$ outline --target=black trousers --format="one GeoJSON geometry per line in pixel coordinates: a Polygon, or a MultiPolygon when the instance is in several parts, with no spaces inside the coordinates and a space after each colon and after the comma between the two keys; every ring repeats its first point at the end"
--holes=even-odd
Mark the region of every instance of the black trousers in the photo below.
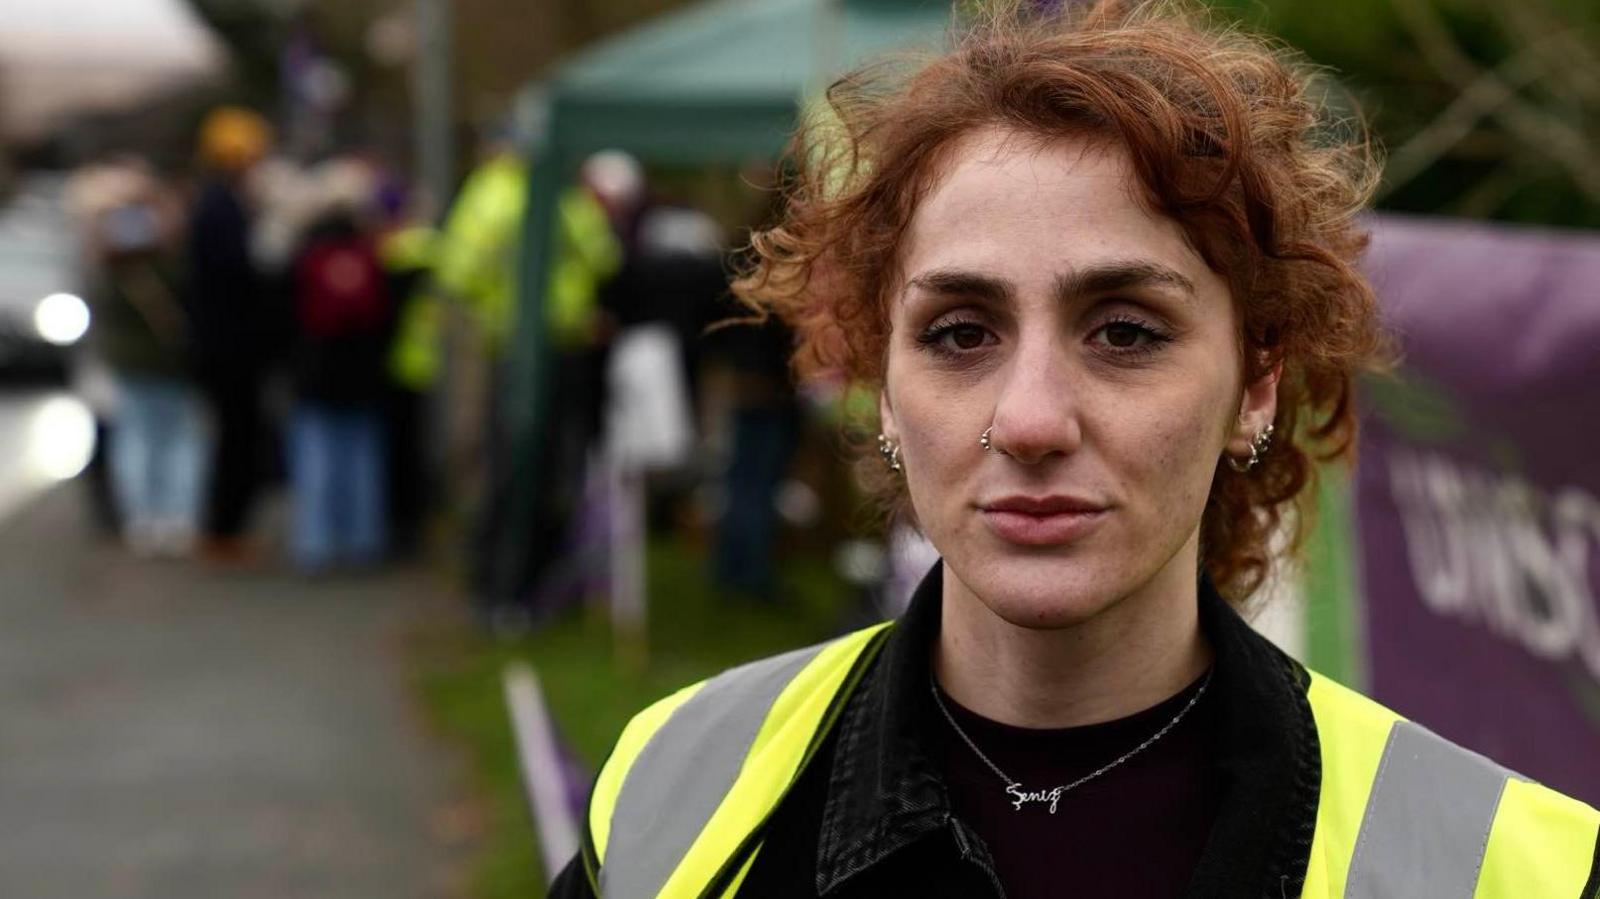
{"type": "Polygon", "coordinates": [[[426,394],[395,386],[386,391],[384,406],[387,427],[389,503],[391,543],[399,555],[411,555],[422,547],[424,525],[433,497],[433,472],[428,452],[428,398],[426,394]]]}
{"type": "Polygon", "coordinates": [[[251,508],[259,490],[262,477],[261,452],[263,436],[262,407],[263,372],[256,367],[214,367],[202,372],[200,384],[211,410],[217,430],[211,472],[205,522],[206,536],[225,539],[240,536],[248,527],[251,508]]]}
{"type": "Polygon", "coordinates": [[[482,607],[517,606],[536,617],[552,610],[538,608],[538,583],[567,545],[571,524],[581,499],[589,447],[597,438],[603,406],[604,351],[586,348],[557,351],[548,372],[546,417],[536,438],[540,443],[539,463],[536,475],[525,480],[526,494],[516,494],[515,466],[528,460],[513,458],[512,438],[500,394],[506,379],[504,369],[496,371],[489,431],[488,493],[481,508],[475,542],[474,593],[482,607]]]}

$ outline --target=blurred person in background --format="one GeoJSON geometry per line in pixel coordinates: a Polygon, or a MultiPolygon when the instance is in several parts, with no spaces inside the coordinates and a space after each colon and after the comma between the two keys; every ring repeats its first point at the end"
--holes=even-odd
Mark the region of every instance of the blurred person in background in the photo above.
{"type": "Polygon", "coordinates": [[[182,296],[178,256],[182,223],[181,203],[144,160],[129,156],[76,173],[69,188],[69,202],[86,225],[89,297],[94,313],[91,348],[112,373],[117,401],[109,448],[110,475],[122,533],[129,548],[137,555],[186,555],[192,550],[198,532],[210,449],[206,435],[204,405],[191,377],[189,356],[191,324],[182,296]]]}
{"type": "Polygon", "coordinates": [[[623,325],[652,320],[669,324],[678,335],[684,354],[683,366],[692,399],[697,397],[708,328],[728,318],[728,238],[722,226],[708,213],[692,206],[662,203],[641,214],[635,242],[628,258],[626,281],[631,298],[620,304],[617,314],[623,325]]]}
{"type": "MultiPolygon", "coordinates": [[[[563,191],[558,208],[558,243],[547,296],[548,362],[541,476],[536,483],[535,524],[517,576],[516,599],[530,617],[545,617],[581,599],[592,578],[574,577],[575,566],[558,562],[578,562],[586,555],[578,548],[589,467],[606,417],[608,360],[617,331],[617,316],[605,304],[607,288],[624,261],[625,240],[647,196],[644,168],[629,154],[609,149],[593,154],[579,167],[578,184],[563,191]]],[[[589,520],[605,520],[598,513],[589,520]]]]}
{"type": "MultiPolygon", "coordinates": [[[[776,598],[775,552],[780,522],[775,499],[800,442],[802,411],[790,362],[795,334],[779,317],[769,317],[757,322],[746,322],[714,330],[707,346],[731,372],[734,380],[728,424],[729,443],[728,460],[723,476],[725,504],[718,525],[713,571],[716,584],[730,594],[768,602],[776,598]]],[[[768,183],[770,202],[760,222],[767,226],[781,214],[781,192],[768,183]]],[[[766,174],[752,171],[745,177],[756,185],[772,180],[766,174]]],[[[737,313],[736,302],[726,307],[730,316],[737,313]]]]}
{"type": "Polygon", "coordinates": [[[465,179],[442,223],[436,246],[431,315],[424,306],[406,310],[397,348],[411,374],[432,377],[440,368],[438,353],[448,352],[451,364],[445,400],[448,492],[474,515],[469,549],[471,589],[477,614],[489,625],[510,604],[504,576],[496,566],[492,543],[507,505],[503,490],[508,477],[504,418],[499,409],[504,347],[511,328],[516,278],[517,243],[526,202],[527,168],[515,144],[504,135],[497,135],[485,143],[482,160],[465,179]]]}
{"type": "Polygon", "coordinates": [[[378,204],[383,220],[377,239],[379,256],[395,308],[394,334],[385,361],[388,373],[384,409],[388,454],[391,545],[395,553],[408,554],[424,549],[425,525],[436,498],[437,463],[430,422],[430,404],[439,381],[441,347],[439,329],[440,304],[430,278],[437,260],[438,231],[415,214],[409,193],[398,180],[384,180],[379,189],[378,204]]]}
{"type": "Polygon", "coordinates": [[[730,326],[715,333],[713,347],[734,375],[732,405],[729,411],[729,459],[724,475],[725,505],[717,527],[714,573],[716,585],[731,594],[768,602],[776,599],[775,548],[780,523],[775,498],[797,449],[802,417],[789,360],[793,348],[793,332],[775,316],[760,323],[730,326]]]}
{"type": "Polygon", "coordinates": [[[596,779],[579,854],[552,886],[552,896],[969,897],[1593,897],[1600,884],[1600,811],[1509,771],[1298,664],[1240,616],[1306,523],[1316,463],[1349,456],[1355,425],[1355,377],[1386,358],[1375,295],[1356,265],[1367,239],[1359,218],[1380,172],[1359,123],[1342,119],[1302,63],[1279,45],[1175,4],[1005,4],[953,36],[953,48],[918,64],[864,69],[836,82],[827,94],[836,122],[802,131],[791,147],[787,214],[758,235],[738,296],[792,324],[805,369],[840,373],[878,395],[877,494],[893,515],[914,522],[941,554],[900,619],[747,665],[675,692],[632,719],[596,779]]]}
{"type": "MultiPolygon", "coordinates": [[[[532,543],[519,554],[495,553],[493,541],[509,508],[506,491],[510,468],[500,385],[504,384],[504,347],[513,327],[519,241],[526,202],[528,164],[506,135],[498,135],[487,146],[484,159],[465,181],[440,230],[433,284],[472,327],[486,375],[479,400],[483,413],[473,431],[485,446],[482,483],[473,491],[481,506],[474,538],[472,589],[480,614],[489,626],[509,631],[524,629],[532,618],[533,587],[551,556],[558,551],[580,484],[562,482],[561,460],[571,459],[573,429],[550,425],[543,429],[553,460],[541,475],[532,543]]],[[[563,192],[557,217],[557,246],[544,308],[552,351],[557,358],[596,339],[601,327],[597,300],[600,286],[620,265],[620,249],[603,207],[586,186],[563,192]]],[[[561,416],[559,386],[546,385],[554,416],[561,416]]],[[[566,377],[558,363],[542,367],[554,379],[566,377]]]]}
{"type": "Polygon", "coordinates": [[[198,381],[209,403],[217,431],[204,527],[206,556],[228,564],[248,560],[252,553],[245,537],[261,478],[263,382],[273,349],[275,326],[261,276],[251,254],[252,205],[246,191],[246,177],[270,149],[272,134],[268,123],[257,113],[238,107],[219,107],[208,114],[200,126],[197,149],[203,177],[190,212],[186,252],[189,300],[193,318],[192,344],[198,381]]]}
{"type": "MultiPolygon", "coordinates": [[[[725,234],[719,223],[704,211],[689,205],[650,200],[634,215],[632,224],[617,227],[625,248],[623,265],[602,291],[601,303],[620,334],[640,326],[664,325],[675,338],[675,357],[688,406],[690,434],[698,427],[697,411],[702,370],[707,359],[707,329],[730,316],[725,234]]],[[[688,458],[675,474],[669,469],[657,473],[651,484],[651,522],[676,519],[676,509],[700,483],[701,474],[688,458]]]]}
{"type": "Polygon", "coordinates": [[[291,264],[290,283],[294,330],[290,357],[295,398],[288,428],[288,461],[292,496],[291,557],[297,569],[311,575],[339,566],[370,566],[383,560],[389,544],[388,467],[383,408],[388,379],[386,362],[392,330],[393,308],[389,279],[380,261],[375,226],[378,180],[368,164],[350,157],[325,161],[313,175],[324,205],[311,223],[291,264]]]}

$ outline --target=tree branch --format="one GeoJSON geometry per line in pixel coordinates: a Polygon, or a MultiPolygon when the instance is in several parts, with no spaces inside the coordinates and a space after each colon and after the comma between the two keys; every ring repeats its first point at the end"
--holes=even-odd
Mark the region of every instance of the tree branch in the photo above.
{"type": "Polygon", "coordinates": [[[1556,116],[1526,102],[1493,71],[1483,71],[1457,44],[1447,28],[1426,0],[1399,0],[1394,8],[1430,63],[1465,92],[1475,88],[1494,100],[1488,113],[1533,149],[1541,152],[1564,167],[1580,188],[1593,200],[1600,203],[1600,159],[1592,152],[1586,135],[1556,116]]]}

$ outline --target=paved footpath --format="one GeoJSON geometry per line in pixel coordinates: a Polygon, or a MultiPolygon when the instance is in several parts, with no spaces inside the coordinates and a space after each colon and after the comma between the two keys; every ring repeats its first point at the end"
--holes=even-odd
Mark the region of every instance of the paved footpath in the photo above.
{"type": "Polygon", "coordinates": [[[68,483],[0,521],[0,896],[9,899],[266,899],[448,896],[452,853],[434,834],[454,770],[449,754],[427,737],[407,697],[400,653],[402,632],[437,603],[437,588],[425,572],[400,571],[360,580],[307,583],[284,573],[224,574],[193,564],[136,561],[88,531],[79,485],[68,483]]]}

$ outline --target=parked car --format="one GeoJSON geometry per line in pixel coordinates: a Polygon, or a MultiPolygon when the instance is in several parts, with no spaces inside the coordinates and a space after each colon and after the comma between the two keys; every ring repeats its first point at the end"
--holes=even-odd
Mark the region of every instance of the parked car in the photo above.
{"type": "Polygon", "coordinates": [[[89,306],[79,294],[79,250],[77,235],[63,205],[64,179],[59,175],[37,174],[23,177],[10,201],[0,208],[0,373],[13,376],[25,374],[65,377],[75,348],[82,342],[92,324],[89,306]]]}

